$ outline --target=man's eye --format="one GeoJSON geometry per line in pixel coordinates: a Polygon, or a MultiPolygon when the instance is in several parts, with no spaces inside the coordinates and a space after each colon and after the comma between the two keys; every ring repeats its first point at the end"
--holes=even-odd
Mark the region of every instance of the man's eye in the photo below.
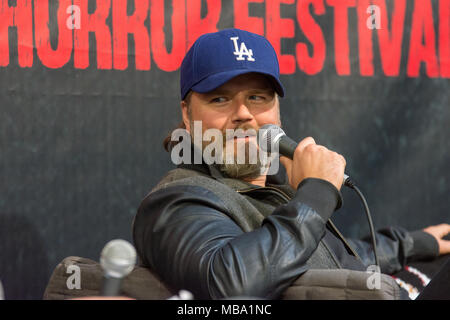
{"type": "Polygon", "coordinates": [[[211,98],[211,103],[222,103],[226,101],[226,98],[224,97],[216,97],[212,99],[211,98]]]}
{"type": "Polygon", "coordinates": [[[253,95],[249,97],[250,100],[257,101],[264,101],[265,99],[265,97],[263,96],[257,95],[253,95]]]}

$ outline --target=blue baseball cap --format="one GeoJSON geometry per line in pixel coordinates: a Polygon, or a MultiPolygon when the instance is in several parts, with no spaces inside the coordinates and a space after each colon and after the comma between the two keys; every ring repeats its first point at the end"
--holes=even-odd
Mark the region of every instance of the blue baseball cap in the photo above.
{"type": "Polygon", "coordinates": [[[277,56],[272,46],[268,40],[262,36],[239,29],[225,29],[214,33],[208,33],[203,35],[198,38],[189,50],[183,60],[180,71],[180,76],[181,98],[184,99],[190,90],[201,93],[207,93],[219,87],[238,75],[255,72],[267,75],[272,82],[275,90],[279,96],[284,97],[284,89],[279,79],[279,66],[277,56]]]}

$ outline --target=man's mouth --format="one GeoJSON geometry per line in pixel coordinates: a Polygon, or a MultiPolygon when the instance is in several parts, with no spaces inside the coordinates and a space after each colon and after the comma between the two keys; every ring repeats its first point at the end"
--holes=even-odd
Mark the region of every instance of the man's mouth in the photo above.
{"type": "Polygon", "coordinates": [[[255,139],[256,137],[256,135],[252,133],[244,133],[240,132],[236,131],[238,132],[233,133],[233,135],[227,137],[228,140],[235,139],[233,140],[241,139],[245,139],[245,141],[247,141],[251,139],[255,139]]]}
{"type": "Polygon", "coordinates": [[[255,136],[245,136],[241,137],[234,137],[234,140],[243,139],[245,139],[245,141],[249,141],[251,139],[255,138],[255,136]]]}

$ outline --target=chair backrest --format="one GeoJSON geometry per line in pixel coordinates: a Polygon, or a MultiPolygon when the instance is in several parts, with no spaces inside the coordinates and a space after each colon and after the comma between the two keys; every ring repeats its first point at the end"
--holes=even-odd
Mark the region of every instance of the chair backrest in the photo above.
{"type": "MultiPolygon", "coordinates": [[[[64,259],[57,266],[53,272],[47,285],[43,298],[45,300],[59,300],[77,298],[91,296],[98,296],[100,291],[103,275],[103,271],[99,263],[90,259],[75,256],[71,256],[64,259]],[[75,278],[79,276],[79,280],[75,278]]],[[[136,266],[128,276],[123,279],[121,295],[132,298],[146,300],[159,300],[166,299],[174,295],[167,287],[150,269],[140,266],[136,266]]]]}
{"type": "Polygon", "coordinates": [[[395,281],[391,276],[380,273],[373,273],[344,269],[310,269],[292,283],[282,294],[281,299],[290,300],[399,300],[407,298],[395,281]]]}

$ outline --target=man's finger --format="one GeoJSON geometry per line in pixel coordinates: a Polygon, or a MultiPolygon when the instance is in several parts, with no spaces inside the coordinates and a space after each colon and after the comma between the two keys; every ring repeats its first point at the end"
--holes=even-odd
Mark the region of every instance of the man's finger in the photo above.
{"type": "Polygon", "coordinates": [[[450,233],[450,225],[448,224],[441,224],[437,226],[439,229],[440,238],[441,237],[443,237],[450,233]]]}
{"type": "Polygon", "coordinates": [[[446,234],[449,234],[450,232],[450,224],[445,224],[446,228],[445,227],[446,231],[446,234]]]}
{"type": "Polygon", "coordinates": [[[280,156],[280,158],[279,158],[281,163],[285,168],[287,172],[290,172],[292,165],[292,160],[284,156],[280,156]]]}
{"type": "Polygon", "coordinates": [[[303,151],[303,149],[307,146],[311,144],[316,144],[314,139],[312,137],[308,137],[306,138],[305,138],[301,141],[300,142],[297,147],[298,150],[303,151]]]}
{"type": "Polygon", "coordinates": [[[445,254],[449,254],[450,252],[450,241],[446,240],[440,240],[439,243],[439,252],[441,255],[445,254]]]}

